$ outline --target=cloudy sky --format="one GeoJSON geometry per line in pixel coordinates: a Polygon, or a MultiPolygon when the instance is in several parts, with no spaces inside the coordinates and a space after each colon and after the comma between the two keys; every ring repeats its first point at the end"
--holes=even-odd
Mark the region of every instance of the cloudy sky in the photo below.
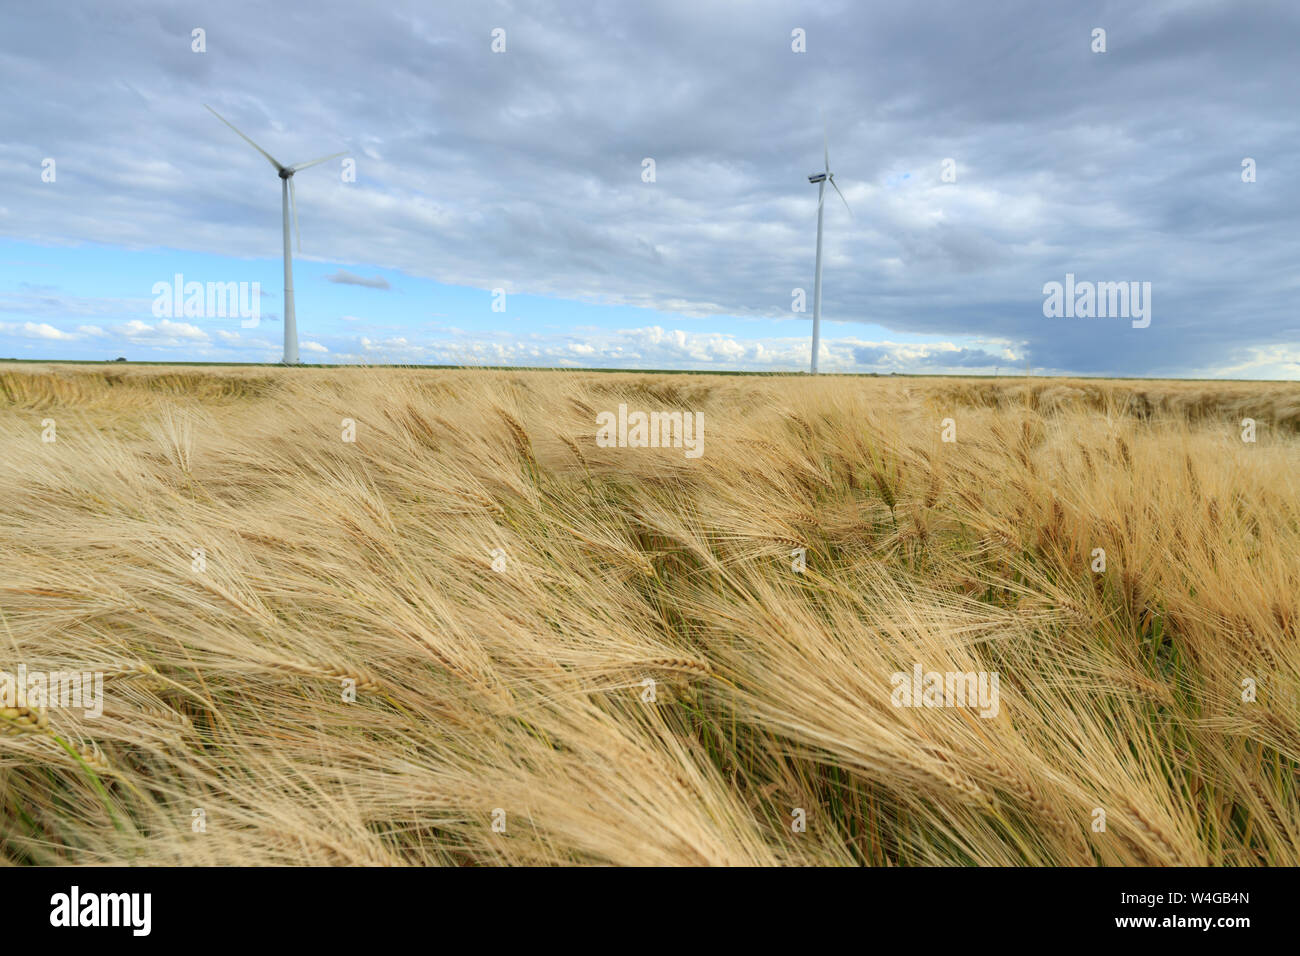
{"type": "Polygon", "coordinates": [[[285,164],[349,149],[356,181],[337,159],[295,177],[302,235],[294,281],[303,360],[785,370],[808,366],[818,191],[806,178],[821,167],[823,110],[833,168],[853,215],[831,194],[825,209],[823,371],[1056,373],[1297,379],[1300,375],[1300,94],[1300,4],[1226,0],[779,3],[754,0],[619,2],[188,2],[73,0],[57,4],[5,4],[0,27],[0,357],[272,362],[280,358],[282,291],[280,184],[268,163],[202,107],[207,102],[285,164]],[[1044,286],[1073,281],[1150,283],[1149,326],[1124,316],[1046,316],[1044,286]],[[259,285],[257,318],[160,313],[157,288],[182,281],[259,285]]]}

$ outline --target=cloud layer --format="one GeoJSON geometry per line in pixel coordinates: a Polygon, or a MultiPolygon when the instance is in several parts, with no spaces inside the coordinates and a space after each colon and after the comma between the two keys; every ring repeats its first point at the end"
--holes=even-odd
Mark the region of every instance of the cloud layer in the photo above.
{"type": "MultiPolygon", "coordinates": [[[[244,258],[279,251],[279,184],[267,163],[200,107],[207,101],[282,161],[295,162],[347,147],[356,161],[356,183],[328,163],[295,177],[305,255],[345,264],[329,281],[386,289],[378,268],[465,286],[645,307],[682,316],[685,339],[652,342],[654,360],[759,362],[773,352],[797,357],[797,339],[707,335],[717,317],[791,318],[792,289],[811,291],[816,189],[805,178],[821,165],[820,108],[828,119],[832,166],[855,215],[827,206],[824,332],[848,365],[865,371],[907,355],[853,326],[995,343],[969,351],[964,344],[914,353],[915,369],[985,367],[1004,342],[1037,367],[1098,374],[1192,374],[1202,369],[1293,367],[1300,334],[1295,312],[1300,145],[1294,53],[1300,10],[1290,3],[1203,2],[868,5],[847,3],[466,4],[317,2],[308,8],[242,2],[191,8],[149,0],[111,11],[88,1],[0,12],[6,46],[0,76],[15,94],[0,104],[3,235],[25,241],[148,249],[163,245],[244,258]],[[1126,320],[1044,318],[1042,287],[1072,274],[1083,280],[1151,282],[1152,325],[1134,330],[1126,320]],[[191,52],[193,29],[206,30],[206,53],[191,52]],[[56,160],[57,181],[41,182],[44,158],[56,160]],[[1106,53],[1092,52],[1094,28],[1106,29],[1106,53]],[[493,29],[505,29],[506,52],[491,52],[493,29]],[[794,30],[805,31],[806,53],[791,50],[794,30]],[[1245,159],[1253,160],[1257,181],[1242,182],[1245,159]]],[[[17,290],[0,297],[0,334],[56,340],[93,314],[43,315],[39,291],[17,290]]],[[[200,342],[190,326],[144,321],[119,334],[167,343],[200,342]]],[[[588,344],[593,361],[654,338],[650,327],[588,344]]]]}

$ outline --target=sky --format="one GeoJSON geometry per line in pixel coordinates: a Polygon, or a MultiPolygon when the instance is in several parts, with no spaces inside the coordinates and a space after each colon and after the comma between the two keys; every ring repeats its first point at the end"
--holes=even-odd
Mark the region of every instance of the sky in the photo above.
{"type": "Polygon", "coordinates": [[[1299,3],[1234,0],[775,3],[758,0],[619,2],[190,2],[71,0],[57,4],[4,4],[0,17],[0,358],[274,362],[281,358],[283,291],[280,183],[272,166],[204,108],[207,103],[285,165],[349,151],[294,176],[302,248],[293,255],[296,310],[302,361],[784,371],[809,367],[818,186],[825,128],[832,171],[850,210],[829,190],[824,211],[821,371],[1289,379],[1300,378],[1300,231],[1299,3]],[[1145,316],[1049,309],[1051,284],[1124,283],[1145,316]],[[209,284],[238,283],[249,309],[232,316],[206,300],[209,284]],[[189,311],[174,309],[177,280],[201,288],[189,311]]]}

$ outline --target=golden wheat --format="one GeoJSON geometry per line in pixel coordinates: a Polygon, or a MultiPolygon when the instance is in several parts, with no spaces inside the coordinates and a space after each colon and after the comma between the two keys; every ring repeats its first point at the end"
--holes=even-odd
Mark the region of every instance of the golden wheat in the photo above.
{"type": "Polygon", "coordinates": [[[174,369],[31,366],[0,370],[0,670],[97,671],[106,676],[102,717],[48,702],[0,707],[0,861],[6,863],[306,864],[997,865],[1300,865],[1300,634],[1300,391],[1294,384],[769,377],[392,369],[174,369]],[[702,413],[705,451],[596,447],[596,415],[619,407],[702,413]],[[1000,677],[998,708],[899,706],[890,690],[913,669],[1000,677]],[[1257,442],[1241,440],[1243,417],[1258,421],[1257,442]],[[57,442],[41,442],[45,418],[58,421],[57,442]],[[339,419],[356,422],[355,442],[341,439],[339,419]],[[206,812],[206,833],[190,831],[194,810],[206,812]],[[957,442],[940,439],[946,418],[957,422],[957,442]]]}

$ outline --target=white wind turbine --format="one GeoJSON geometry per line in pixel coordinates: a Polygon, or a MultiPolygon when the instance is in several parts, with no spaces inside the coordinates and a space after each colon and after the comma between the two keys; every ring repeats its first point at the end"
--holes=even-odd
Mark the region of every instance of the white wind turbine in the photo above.
{"type": "Polygon", "coordinates": [[[820,337],[820,304],[822,280],[822,240],[825,185],[829,182],[844,203],[851,217],[852,213],[842,193],[834,181],[834,175],[829,168],[828,138],[824,122],[824,171],[808,176],[810,183],[819,184],[819,194],[814,294],[814,307],[811,362],[811,374],[817,374],[820,337]]]}
{"type": "Polygon", "coordinates": [[[291,207],[295,233],[297,237],[299,252],[301,252],[301,239],[296,210],[296,200],[293,182],[293,177],[296,172],[345,155],[347,151],[290,166],[284,166],[241,131],[209,106],[203,104],[209,111],[255,149],[272,164],[282,182],[282,201],[284,280],[284,351],[282,363],[288,365],[299,365],[298,346],[292,277],[292,258],[289,225],[291,207]]]}

